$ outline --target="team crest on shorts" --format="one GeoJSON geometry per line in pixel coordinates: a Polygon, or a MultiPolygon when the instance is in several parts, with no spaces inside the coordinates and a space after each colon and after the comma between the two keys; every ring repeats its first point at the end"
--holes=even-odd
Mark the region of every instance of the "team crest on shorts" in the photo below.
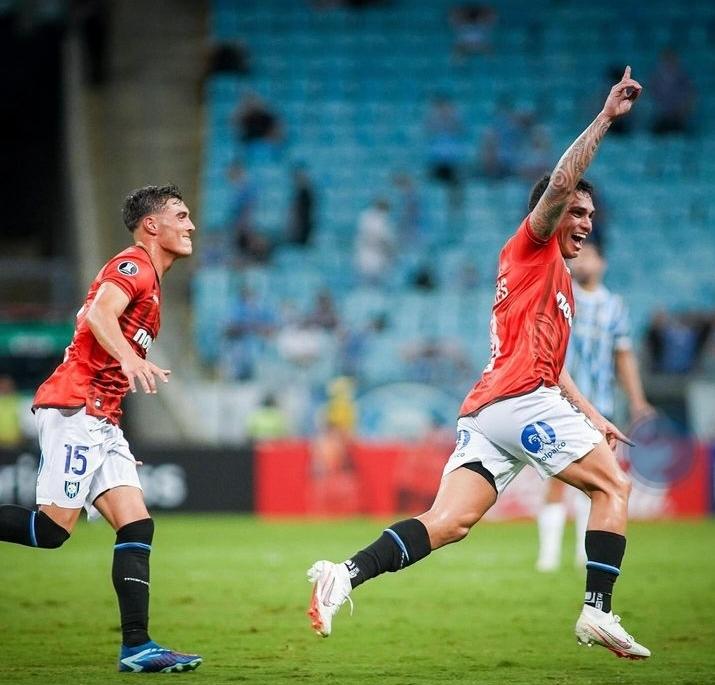
{"type": "Polygon", "coordinates": [[[66,495],[69,499],[75,498],[79,492],[79,481],[65,481],[64,486],[64,491],[66,495]]]}
{"type": "Polygon", "coordinates": [[[460,450],[464,448],[469,442],[471,437],[469,431],[460,428],[457,432],[456,450],[460,450]]]}
{"type": "Polygon", "coordinates": [[[123,261],[117,267],[119,272],[125,275],[130,276],[135,276],[139,271],[138,267],[134,262],[130,261],[123,261]]]}
{"type": "Polygon", "coordinates": [[[548,424],[542,421],[538,421],[524,427],[521,434],[521,441],[522,445],[526,451],[532,454],[537,454],[543,449],[556,444],[556,435],[554,429],[548,424]]]}

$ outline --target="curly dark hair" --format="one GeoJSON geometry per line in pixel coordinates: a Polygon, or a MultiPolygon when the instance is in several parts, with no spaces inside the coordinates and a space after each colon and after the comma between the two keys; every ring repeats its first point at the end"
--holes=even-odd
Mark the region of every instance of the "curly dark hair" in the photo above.
{"type": "MultiPolygon", "coordinates": [[[[528,208],[529,212],[533,211],[536,205],[548,186],[550,179],[550,175],[546,173],[533,187],[529,196],[528,208]]],[[[585,193],[592,197],[594,196],[594,188],[591,183],[584,179],[580,179],[577,184],[575,190],[581,192],[585,193]]]]}
{"type": "Polygon", "coordinates": [[[148,185],[131,191],[125,199],[122,208],[122,216],[125,225],[130,232],[134,232],[143,218],[149,214],[160,210],[171,199],[183,201],[182,193],[174,183],[161,186],[148,185]]]}

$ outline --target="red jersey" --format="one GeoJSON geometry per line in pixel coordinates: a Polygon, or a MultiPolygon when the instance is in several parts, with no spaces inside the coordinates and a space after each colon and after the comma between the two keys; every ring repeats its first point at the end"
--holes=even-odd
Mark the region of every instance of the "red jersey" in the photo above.
{"type": "Polygon", "coordinates": [[[542,384],[556,386],[564,363],[574,312],[574,304],[570,273],[562,256],[556,234],[546,241],[540,240],[532,231],[528,216],[501,250],[495,296],[490,325],[491,358],[479,380],[466,397],[460,410],[460,416],[473,414],[493,402],[531,392],[542,384]]]}
{"type": "Polygon", "coordinates": [[[160,321],[160,281],[148,254],[142,247],[132,246],[117,255],[105,264],[91,285],[84,303],[78,313],[74,337],[65,352],[64,360],[38,390],[33,401],[33,409],[40,407],[75,408],[85,406],[88,414],[105,418],[117,424],[122,413],[120,403],[130,387],[119,363],[96,340],[84,318],[101,284],[110,282],[121,288],[131,299],[119,319],[120,329],[136,353],[144,359],[159,331],[160,321]]]}

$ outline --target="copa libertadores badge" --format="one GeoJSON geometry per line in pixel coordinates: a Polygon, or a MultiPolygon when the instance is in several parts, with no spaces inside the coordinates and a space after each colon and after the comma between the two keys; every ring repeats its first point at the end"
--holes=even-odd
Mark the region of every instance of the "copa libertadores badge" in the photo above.
{"type": "Polygon", "coordinates": [[[130,261],[122,261],[118,266],[118,271],[123,274],[129,276],[135,276],[138,272],[138,266],[134,262],[130,261]]]}

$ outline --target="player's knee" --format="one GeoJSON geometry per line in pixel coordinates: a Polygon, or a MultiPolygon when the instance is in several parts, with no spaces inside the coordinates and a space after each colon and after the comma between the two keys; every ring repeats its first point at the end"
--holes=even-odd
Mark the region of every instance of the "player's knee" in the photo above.
{"type": "MultiPolygon", "coordinates": [[[[612,475],[599,489],[609,500],[616,500],[620,502],[626,507],[630,496],[632,485],[630,479],[626,474],[620,471],[612,475]]],[[[597,489],[593,494],[595,495],[598,491],[597,489]]]]}
{"type": "Polygon", "coordinates": [[[33,524],[34,539],[37,547],[41,548],[52,549],[61,547],[70,537],[70,533],[65,529],[54,521],[42,511],[38,511],[35,517],[33,524]]]}
{"type": "Polygon", "coordinates": [[[460,541],[466,537],[471,529],[471,527],[463,523],[457,523],[452,527],[451,534],[451,542],[456,542],[460,541]]]}
{"type": "Polygon", "coordinates": [[[130,543],[137,543],[148,546],[152,544],[154,532],[154,523],[152,518],[146,518],[129,523],[120,528],[116,532],[116,538],[117,544],[130,543]]]}
{"type": "Polygon", "coordinates": [[[632,489],[632,482],[630,478],[626,473],[620,472],[617,478],[617,483],[616,485],[619,496],[627,502],[630,496],[632,489]]]}
{"type": "Polygon", "coordinates": [[[457,542],[463,540],[468,534],[472,527],[476,522],[476,518],[469,516],[460,516],[447,521],[443,529],[443,533],[445,540],[445,544],[457,542]]]}

